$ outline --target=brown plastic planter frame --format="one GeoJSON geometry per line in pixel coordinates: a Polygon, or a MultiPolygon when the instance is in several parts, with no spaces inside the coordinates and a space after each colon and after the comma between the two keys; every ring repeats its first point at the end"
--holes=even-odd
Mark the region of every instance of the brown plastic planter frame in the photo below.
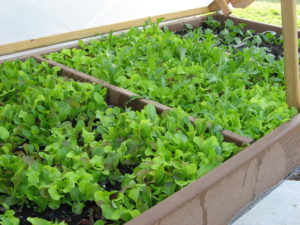
{"type": "MultiPolygon", "coordinates": [[[[254,143],[235,156],[225,162],[220,166],[194,182],[143,213],[139,216],[127,223],[127,225],[197,225],[223,225],[228,224],[237,213],[248,204],[263,192],[277,184],[283,179],[300,164],[300,137],[300,113],[288,122],[282,125],[269,134],[254,143]]],[[[33,55],[38,61],[46,61],[53,66],[60,66],[62,75],[86,82],[100,83],[108,89],[108,102],[114,105],[123,106],[135,94],[116,86],[112,85],[83,73],[67,67],[55,62],[42,58],[41,54],[45,54],[54,51],[59,49],[54,49],[20,57],[18,59],[24,59],[33,55]]],[[[219,15],[212,16],[223,23],[228,17],[237,23],[246,23],[246,28],[261,32],[271,30],[281,35],[282,29],[278,27],[252,21],[219,15]]],[[[208,17],[194,17],[175,21],[171,21],[166,23],[170,30],[181,30],[186,23],[191,24],[195,27],[199,26],[208,17]]],[[[170,109],[169,107],[160,104],[146,99],[137,99],[127,104],[136,109],[142,108],[149,103],[153,103],[159,112],[170,109]]],[[[223,132],[224,137],[231,138],[231,141],[240,144],[251,141],[230,133],[223,132]]],[[[68,47],[76,47],[76,44],[68,47]]]]}

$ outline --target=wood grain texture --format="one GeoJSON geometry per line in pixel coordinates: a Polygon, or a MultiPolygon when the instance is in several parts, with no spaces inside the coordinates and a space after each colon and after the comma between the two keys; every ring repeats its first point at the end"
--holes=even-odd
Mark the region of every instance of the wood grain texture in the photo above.
{"type": "Polygon", "coordinates": [[[142,26],[146,20],[150,19],[154,22],[160,18],[164,18],[165,21],[196,15],[200,15],[201,14],[210,12],[209,7],[203,7],[171,13],[145,18],[138,19],[109,25],[102,26],[75,31],[45,37],[13,43],[10,44],[0,45],[0,55],[2,55],[35,48],[54,44],[85,38],[97,35],[98,34],[102,34],[107,33],[113,31],[117,31],[127,29],[131,27],[142,26]]]}
{"type": "Polygon", "coordinates": [[[285,76],[286,86],[287,101],[289,106],[298,108],[298,111],[300,108],[300,98],[299,75],[299,65],[298,50],[297,27],[296,2],[296,0],[281,0],[282,20],[283,27],[284,47],[285,76]]]}

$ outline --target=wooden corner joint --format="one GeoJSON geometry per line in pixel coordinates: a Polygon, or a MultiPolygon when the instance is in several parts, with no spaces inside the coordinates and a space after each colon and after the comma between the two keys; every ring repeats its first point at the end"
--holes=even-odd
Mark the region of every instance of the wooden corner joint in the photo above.
{"type": "Polygon", "coordinates": [[[225,0],[216,0],[216,1],[224,15],[227,16],[232,13],[232,12],[229,6],[225,0]]]}
{"type": "Polygon", "coordinates": [[[226,16],[227,16],[232,13],[232,11],[228,4],[226,0],[216,0],[216,2],[219,7],[220,10],[221,8],[222,13],[226,16]]]}
{"type": "Polygon", "coordinates": [[[229,8],[228,4],[231,3],[232,7],[237,8],[245,8],[249,6],[250,4],[254,2],[254,0],[214,0],[209,6],[210,11],[214,11],[223,10],[221,11],[225,14],[223,15],[227,15],[231,13],[231,9],[229,8]]]}

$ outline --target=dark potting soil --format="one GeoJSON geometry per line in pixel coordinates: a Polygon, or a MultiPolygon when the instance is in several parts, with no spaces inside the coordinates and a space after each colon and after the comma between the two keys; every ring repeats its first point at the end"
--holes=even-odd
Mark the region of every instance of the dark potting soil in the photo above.
{"type": "MultiPolygon", "coordinates": [[[[257,47],[266,48],[267,48],[271,54],[273,54],[276,58],[277,60],[280,56],[281,58],[284,54],[282,45],[273,45],[268,43],[264,40],[262,38],[262,43],[257,47]]],[[[190,30],[186,29],[182,29],[184,30],[177,31],[174,33],[182,37],[187,34],[190,30]]],[[[217,36],[221,34],[219,33],[226,28],[223,26],[218,28],[213,29],[213,33],[217,36]]],[[[248,47],[246,43],[242,43],[234,46],[233,47],[240,50],[246,47],[248,47]]],[[[204,29],[202,30],[208,29],[212,29],[210,26],[204,23],[201,27],[204,29]]],[[[241,38],[243,37],[239,34],[235,37],[241,38]]],[[[300,55],[300,47],[298,50],[298,51],[300,55]]],[[[256,35],[255,33],[252,35],[256,35]]],[[[222,45],[222,43],[219,44],[222,45]]],[[[258,33],[257,35],[259,35],[258,33]]]]}
{"type": "MultiPolygon", "coordinates": [[[[87,202],[85,207],[80,215],[77,215],[72,212],[72,207],[68,205],[61,205],[59,209],[55,210],[49,209],[43,212],[36,212],[31,208],[17,206],[13,206],[12,208],[17,213],[14,215],[20,219],[20,225],[30,225],[31,223],[27,221],[27,217],[37,217],[45,219],[50,221],[54,221],[56,220],[61,222],[62,221],[66,222],[69,225],[93,225],[96,220],[102,219],[102,213],[101,208],[97,206],[94,202],[87,202]]],[[[104,220],[108,223],[112,221],[104,220]]]]}
{"type": "MultiPolygon", "coordinates": [[[[17,213],[14,215],[20,219],[20,225],[30,225],[31,223],[27,221],[27,217],[36,217],[44,219],[51,221],[63,221],[70,225],[93,225],[95,221],[100,219],[104,220],[108,224],[113,221],[106,220],[102,218],[102,214],[101,207],[97,206],[95,202],[90,201],[85,203],[85,207],[80,215],[77,215],[72,212],[72,207],[65,204],[61,205],[59,209],[55,210],[48,208],[43,212],[38,212],[33,209],[33,207],[26,207],[26,205],[20,206],[13,206],[12,209],[17,213]]],[[[114,190],[119,191],[121,190],[121,182],[115,181],[111,182],[107,180],[99,183],[106,191],[110,191],[114,190]]],[[[122,174],[130,173],[131,174],[136,166],[130,165],[123,165],[119,164],[117,167],[122,174]]],[[[115,194],[111,196],[112,199],[118,196],[115,194]]]]}
{"type": "Polygon", "coordinates": [[[269,49],[270,53],[274,55],[277,59],[282,56],[284,55],[283,52],[283,46],[279,45],[281,46],[272,45],[263,41],[261,45],[258,47],[264,47],[269,49]]]}
{"type": "Polygon", "coordinates": [[[123,175],[128,174],[132,174],[134,169],[136,166],[137,165],[123,165],[119,163],[117,167],[119,170],[123,175]]]}
{"type": "Polygon", "coordinates": [[[105,180],[107,181],[100,182],[99,184],[107,191],[114,191],[112,190],[120,191],[121,189],[121,183],[116,181],[114,183],[110,183],[112,182],[105,180]]]}
{"type": "MultiPolygon", "coordinates": [[[[55,210],[48,208],[43,212],[37,212],[31,207],[26,207],[26,205],[20,206],[13,206],[12,209],[17,213],[14,215],[20,219],[20,225],[30,225],[31,223],[27,221],[27,217],[36,217],[44,219],[51,221],[63,221],[70,225],[93,225],[95,221],[100,219],[104,220],[108,224],[113,221],[105,220],[102,216],[102,212],[100,207],[94,202],[89,201],[85,203],[85,207],[80,215],[77,215],[72,212],[72,207],[65,204],[61,205],[59,209],[55,210]]],[[[111,190],[120,191],[121,189],[121,182],[116,181],[112,182],[107,180],[99,183],[106,191],[113,191],[111,190]]],[[[135,167],[136,166],[131,166],[123,165],[119,164],[117,167],[122,174],[128,173],[132,173],[135,167]]],[[[112,199],[116,197],[117,193],[111,196],[112,199]]]]}
{"type": "Polygon", "coordinates": [[[300,171],[299,171],[295,173],[293,173],[289,178],[288,176],[288,180],[291,180],[300,181],[300,171]]]}
{"type": "MultiPolygon", "coordinates": [[[[109,181],[107,178],[107,180],[99,182],[100,185],[107,191],[114,191],[112,190],[120,191],[122,183],[117,181],[109,181]]],[[[135,165],[123,165],[119,163],[117,166],[117,168],[120,172],[120,173],[124,175],[127,174],[132,174],[134,169],[137,166],[135,165]]]]}

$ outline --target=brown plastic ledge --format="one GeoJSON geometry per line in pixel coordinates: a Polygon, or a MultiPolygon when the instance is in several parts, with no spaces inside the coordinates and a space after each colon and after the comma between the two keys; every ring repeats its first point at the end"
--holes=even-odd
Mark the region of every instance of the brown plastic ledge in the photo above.
{"type": "MultiPolygon", "coordinates": [[[[33,57],[40,62],[45,61],[51,66],[56,66],[61,68],[60,75],[71,78],[75,80],[86,82],[95,83],[103,85],[103,87],[107,88],[108,92],[108,97],[107,101],[109,104],[121,107],[125,107],[126,106],[131,107],[136,110],[140,110],[148,104],[153,104],[155,107],[158,113],[162,113],[164,111],[169,110],[172,108],[159,103],[148,99],[140,98],[131,101],[133,96],[137,96],[139,95],[127,90],[111,84],[99,79],[61,64],[54,61],[43,58],[42,56],[37,55],[33,57]]],[[[224,136],[224,140],[228,142],[233,142],[240,146],[247,145],[253,143],[253,140],[249,138],[243,136],[232,132],[228,130],[223,130],[222,135],[224,136]]],[[[191,117],[192,123],[196,118],[191,117]]]]}

